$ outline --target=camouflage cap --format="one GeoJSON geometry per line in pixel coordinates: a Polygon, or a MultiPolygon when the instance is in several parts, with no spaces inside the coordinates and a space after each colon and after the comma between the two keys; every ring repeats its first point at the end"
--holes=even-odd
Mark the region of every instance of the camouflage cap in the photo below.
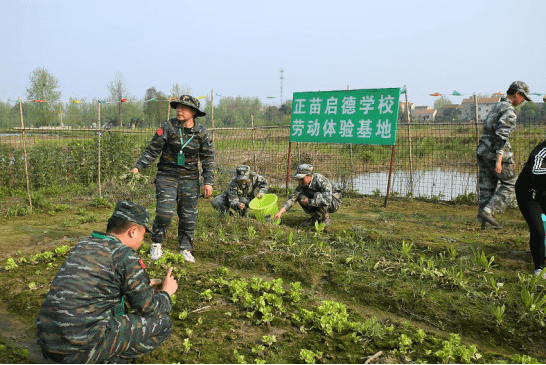
{"type": "Polygon", "coordinates": [[[525,83],[521,81],[514,81],[510,86],[507,91],[515,91],[513,92],[519,91],[524,97],[526,101],[531,101],[531,100],[528,95],[530,92],[529,86],[525,83]]]}
{"type": "Polygon", "coordinates": [[[128,201],[119,201],[116,205],[112,217],[116,217],[123,218],[129,221],[145,227],[148,233],[152,233],[148,226],[150,216],[146,208],[138,204],[128,201]]]}
{"type": "Polygon", "coordinates": [[[247,165],[241,165],[236,168],[236,177],[238,181],[246,181],[251,179],[250,167],[247,165]]]}
{"type": "Polygon", "coordinates": [[[296,172],[293,176],[293,178],[300,179],[301,179],[308,175],[312,175],[313,173],[313,166],[309,164],[301,164],[296,167],[296,172]]]}
{"type": "Polygon", "coordinates": [[[198,99],[192,96],[188,95],[182,95],[179,100],[173,101],[170,102],[171,108],[177,109],[178,105],[184,105],[192,108],[196,110],[196,112],[195,116],[197,117],[201,117],[206,115],[206,113],[200,110],[200,103],[198,99]]]}

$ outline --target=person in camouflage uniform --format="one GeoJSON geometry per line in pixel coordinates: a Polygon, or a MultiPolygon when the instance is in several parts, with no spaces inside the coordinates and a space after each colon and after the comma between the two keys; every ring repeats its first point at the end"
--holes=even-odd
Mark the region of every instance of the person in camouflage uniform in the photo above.
{"type": "Polygon", "coordinates": [[[306,213],[312,216],[301,224],[307,226],[312,225],[317,221],[328,226],[332,223],[329,214],[337,211],[341,204],[341,191],[337,188],[325,177],[318,173],[313,173],[313,166],[309,164],[299,164],[293,177],[299,180],[299,185],[289,197],[285,204],[274,217],[273,220],[277,220],[297,202],[299,202],[301,206],[306,213]]]}
{"type": "Polygon", "coordinates": [[[170,103],[171,107],[177,110],[177,117],[164,122],[154,135],[151,142],[135,165],[131,172],[136,173],[153,163],[159,155],[161,155],[158,165],[158,172],[155,180],[157,201],[156,206],[156,215],[153,225],[151,256],[154,260],[162,256],[161,243],[167,238],[167,232],[174,214],[176,204],[179,222],[178,229],[179,249],[185,260],[191,262],[195,261],[192,253],[194,242],[194,233],[198,211],[199,183],[199,162],[201,162],[202,174],[204,185],[204,196],[208,198],[212,193],[212,187],[214,176],[214,153],[213,144],[205,127],[194,120],[207,114],[201,111],[199,101],[194,97],[187,95],[182,95],[179,100],[170,103]]]}
{"type": "Polygon", "coordinates": [[[529,88],[524,82],[516,81],[509,86],[506,97],[502,97],[488,115],[483,123],[483,131],[476,150],[479,173],[479,188],[478,219],[482,224],[483,230],[489,222],[494,228],[502,228],[494,216],[503,212],[513,198],[517,176],[510,146],[509,137],[516,126],[516,113],[514,107],[519,105],[528,100],[529,88]]]}
{"type": "Polygon", "coordinates": [[[247,212],[250,201],[255,198],[261,199],[267,192],[267,180],[262,176],[250,170],[250,167],[246,165],[239,165],[235,171],[235,175],[230,182],[227,190],[220,195],[211,200],[211,204],[214,209],[221,213],[227,213],[231,209],[240,214],[241,216],[246,217],[247,212]]]}
{"type": "Polygon", "coordinates": [[[117,202],[113,213],[108,221],[106,233],[95,231],[75,246],[57,273],[43,302],[36,321],[38,342],[45,358],[62,363],[86,363],[125,362],[142,356],[150,352],[168,338],[172,331],[172,323],[169,315],[172,310],[171,297],[179,287],[170,268],[164,281],[149,278],[145,270],[145,265],[136,252],[140,246],[146,232],[151,232],[148,228],[149,214],[143,206],[127,201],[117,202]],[[132,313],[127,313],[124,301],[132,308],[132,313]]]}

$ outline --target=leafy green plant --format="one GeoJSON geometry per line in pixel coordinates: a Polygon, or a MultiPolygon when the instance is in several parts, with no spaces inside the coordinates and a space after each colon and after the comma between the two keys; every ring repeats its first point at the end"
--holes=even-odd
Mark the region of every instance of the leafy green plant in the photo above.
{"type": "Polygon", "coordinates": [[[12,269],[17,268],[18,266],[15,262],[13,258],[8,258],[5,266],[4,267],[5,270],[8,271],[12,269]]]}
{"type": "Polygon", "coordinates": [[[9,207],[7,212],[6,213],[5,217],[12,217],[25,216],[29,214],[30,212],[30,208],[31,207],[18,204],[17,205],[13,205],[9,207]]]}
{"type": "Polygon", "coordinates": [[[188,353],[190,350],[192,346],[192,345],[189,339],[187,338],[185,338],[182,345],[184,350],[184,353],[188,353]]]}
{"type": "Polygon", "coordinates": [[[491,308],[491,312],[494,316],[496,320],[497,326],[500,326],[502,323],[504,319],[505,315],[505,306],[504,304],[501,306],[496,306],[491,308]]]}
{"type": "Polygon", "coordinates": [[[300,352],[300,360],[304,361],[307,364],[315,364],[317,359],[321,359],[323,354],[322,352],[318,351],[316,353],[310,350],[305,349],[301,349],[300,352]]]}
{"type": "Polygon", "coordinates": [[[474,249],[472,246],[473,257],[474,255],[474,260],[476,264],[482,267],[486,270],[489,270],[494,260],[494,256],[493,256],[489,259],[488,260],[484,252],[479,249],[474,249]]]}
{"type": "Polygon", "coordinates": [[[535,293],[530,293],[526,288],[522,288],[521,293],[521,297],[524,303],[525,307],[527,311],[532,314],[534,313],[543,307],[546,303],[546,294],[541,297],[540,294],[535,298],[535,293]]]}

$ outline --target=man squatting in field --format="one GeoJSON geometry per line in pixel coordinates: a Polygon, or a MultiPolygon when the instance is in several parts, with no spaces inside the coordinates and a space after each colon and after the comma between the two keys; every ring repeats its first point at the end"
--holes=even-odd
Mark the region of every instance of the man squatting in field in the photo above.
{"type": "Polygon", "coordinates": [[[211,204],[214,209],[221,213],[225,213],[229,212],[231,215],[230,208],[243,217],[247,217],[246,216],[250,201],[255,198],[261,199],[267,192],[267,180],[262,176],[250,170],[250,167],[246,165],[240,165],[235,170],[235,175],[230,182],[227,190],[220,195],[211,200],[211,204]]]}
{"type": "Polygon", "coordinates": [[[171,296],[176,292],[178,285],[172,274],[172,266],[168,271],[165,280],[150,279],[145,271],[145,265],[136,252],[139,248],[146,232],[152,233],[148,228],[149,214],[143,206],[127,201],[120,201],[116,206],[107,224],[106,233],[94,232],[75,246],[55,277],[43,302],[36,322],[38,333],[38,342],[45,358],[62,363],[82,363],[125,362],[142,356],[150,352],[168,338],[172,331],[172,323],[169,315],[172,310],[171,296]],[[133,313],[126,313],[124,301],[128,303],[133,313]]]}
{"type": "Polygon", "coordinates": [[[296,173],[292,176],[299,181],[299,185],[289,197],[285,204],[273,218],[276,221],[298,201],[307,214],[312,216],[301,224],[304,226],[314,225],[315,220],[328,226],[332,223],[329,214],[337,211],[341,204],[341,190],[337,189],[327,178],[318,173],[313,173],[313,166],[309,164],[299,164],[296,169],[296,173]]]}
{"type": "Polygon", "coordinates": [[[191,252],[194,244],[194,233],[198,211],[199,183],[199,169],[198,162],[201,161],[205,197],[211,197],[214,174],[214,153],[213,144],[205,127],[194,120],[198,117],[205,116],[206,112],[201,112],[199,100],[189,95],[182,95],[178,101],[173,101],[169,104],[178,112],[176,117],[162,123],[161,127],[157,130],[149,145],[143,152],[131,172],[136,173],[153,163],[161,153],[157,175],[155,180],[156,190],[156,215],[152,229],[152,237],[151,258],[157,260],[162,256],[161,243],[167,238],[167,231],[174,215],[175,203],[177,206],[177,212],[179,221],[178,230],[179,249],[185,260],[189,262],[196,262],[191,252]]]}
{"type": "Polygon", "coordinates": [[[515,165],[511,155],[513,155],[509,141],[509,137],[516,126],[516,113],[514,107],[530,100],[528,96],[529,88],[524,82],[516,81],[509,86],[506,97],[502,97],[488,115],[483,123],[483,131],[476,150],[479,173],[479,197],[477,218],[482,224],[482,229],[485,229],[487,222],[497,228],[502,228],[493,215],[502,213],[513,198],[517,176],[515,170],[515,165]],[[500,184],[497,190],[499,180],[500,184]]]}

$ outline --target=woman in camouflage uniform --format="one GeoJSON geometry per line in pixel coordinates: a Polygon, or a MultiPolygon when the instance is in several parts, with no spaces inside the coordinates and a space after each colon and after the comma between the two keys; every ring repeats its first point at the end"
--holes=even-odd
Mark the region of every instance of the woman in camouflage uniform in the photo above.
{"type": "Polygon", "coordinates": [[[163,122],[131,172],[135,173],[151,164],[161,155],[158,165],[158,170],[155,182],[156,186],[156,215],[153,225],[151,256],[154,260],[162,256],[161,243],[167,238],[167,232],[174,214],[176,206],[179,221],[178,230],[179,249],[185,260],[191,262],[195,261],[192,254],[195,226],[198,212],[199,182],[199,161],[201,163],[205,197],[210,197],[212,193],[214,158],[213,144],[205,127],[194,120],[198,117],[205,116],[205,112],[201,112],[199,100],[189,95],[182,95],[179,100],[170,103],[171,107],[177,110],[177,117],[163,122]]]}

